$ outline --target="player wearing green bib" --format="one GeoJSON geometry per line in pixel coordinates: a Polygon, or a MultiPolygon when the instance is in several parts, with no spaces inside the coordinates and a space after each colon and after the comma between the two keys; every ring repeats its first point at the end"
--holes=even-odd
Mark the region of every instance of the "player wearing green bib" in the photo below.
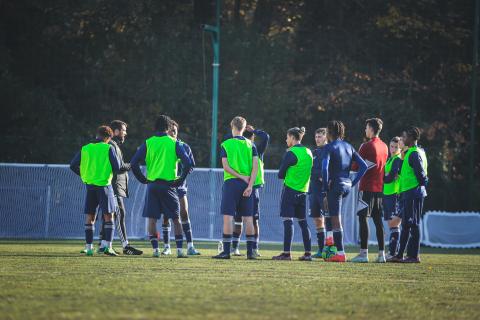
{"type": "Polygon", "coordinates": [[[403,140],[408,149],[404,157],[402,165],[400,170],[399,189],[400,194],[402,227],[400,238],[400,243],[397,255],[389,260],[393,262],[416,263],[420,262],[419,252],[421,235],[419,225],[423,208],[424,198],[427,196],[426,187],[428,183],[427,169],[428,167],[427,158],[424,150],[416,145],[420,137],[420,129],[416,127],[409,127],[403,134],[403,140]],[[407,256],[403,258],[405,250],[407,250],[407,256]]]}
{"type": "Polygon", "coordinates": [[[79,175],[86,186],[87,193],[85,203],[85,234],[86,244],[85,248],[82,252],[89,256],[93,256],[93,240],[94,226],[96,218],[96,211],[99,206],[102,212],[105,223],[104,237],[105,245],[104,254],[111,256],[117,255],[112,248],[113,233],[113,215],[116,210],[116,202],[113,189],[111,183],[113,174],[119,171],[119,161],[113,147],[109,143],[113,135],[111,128],[107,126],[100,126],[97,130],[95,141],[83,146],[71,162],[70,167],[72,171],[79,175]]]}
{"type": "Polygon", "coordinates": [[[236,214],[241,216],[246,229],[247,247],[247,259],[254,259],[258,258],[253,254],[253,243],[255,240],[253,222],[253,197],[252,193],[258,170],[258,157],[256,148],[251,141],[242,136],[246,127],[246,120],[242,117],[237,116],[231,122],[231,126],[232,138],[228,139],[221,144],[221,152],[222,164],[224,171],[224,181],[222,189],[222,193],[221,212],[223,216],[223,251],[212,258],[218,259],[230,259],[230,251],[233,229],[233,218],[236,214]]]}
{"type": "MultiPolygon", "coordinates": [[[[258,224],[260,213],[260,193],[264,185],[264,166],[263,157],[268,145],[270,137],[265,131],[255,128],[247,124],[245,132],[244,130],[243,136],[254,143],[256,137],[257,139],[256,147],[258,155],[258,173],[253,187],[254,207],[254,213],[253,220],[255,235],[255,240],[253,244],[253,255],[260,256],[258,251],[259,233],[259,222],[258,224]]],[[[242,231],[242,218],[239,214],[234,217],[235,223],[232,240],[232,255],[241,256],[239,249],[240,238],[242,231]]]]}
{"type": "Polygon", "coordinates": [[[187,256],[182,251],[183,240],[182,227],[179,221],[180,205],[176,187],[180,186],[185,180],[187,176],[191,171],[192,165],[181,143],[167,134],[171,126],[171,120],[168,116],[162,115],[157,119],[156,126],[156,133],[145,141],[139,148],[132,159],[131,164],[131,168],[136,178],[142,183],[147,184],[147,189],[143,217],[148,218],[148,231],[153,250],[153,257],[160,257],[158,244],[157,227],[156,228],[157,220],[161,218],[162,214],[168,218],[174,220],[175,232],[175,236],[177,247],[177,258],[184,258],[187,256]],[[178,162],[180,162],[183,168],[181,177],[177,177],[177,168],[178,162]],[[145,177],[140,168],[140,162],[145,162],[147,175],[145,177]]]}
{"type": "Polygon", "coordinates": [[[389,251],[386,258],[387,263],[396,254],[400,232],[400,226],[401,222],[399,206],[399,172],[402,164],[401,153],[401,148],[403,144],[400,137],[395,137],[390,140],[389,146],[390,158],[388,158],[385,167],[383,194],[383,200],[382,198],[384,220],[388,222],[390,231],[389,242],[389,251]]]}
{"type": "Polygon", "coordinates": [[[313,164],[313,158],[311,150],[301,144],[302,139],[305,133],[305,128],[294,127],[287,131],[286,143],[289,148],[283,159],[278,173],[278,177],[284,180],[284,187],[282,191],[280,216],[282,217],[284,226],[284,249],[281,254],[272,258],[274,260],[291,260],[291,246],[293,239],[293,218],[297,219],[299,225],[301,229],[305,253],[298,259],[302,261],[311,261],[311,237],[306,218],[306,208],[307,192],[309,188],[311,172],[313,164]]]}

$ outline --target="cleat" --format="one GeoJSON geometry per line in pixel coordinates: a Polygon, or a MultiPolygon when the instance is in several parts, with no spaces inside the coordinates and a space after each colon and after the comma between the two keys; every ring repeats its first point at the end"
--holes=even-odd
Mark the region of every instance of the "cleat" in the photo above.
{"type": "Polygon", "coordinates": [[[86,248],[82,250],[81,249],[80,254],[86,254],[87,253],[87,249],[86,248]]]}
{"type": "Polygon", "coordinates": [[[128,255],[142,255],[143,253],[143,251],[137,249],[129,245],[127,245],[123,250],[123,254],[128,255]]]}
{"type": "Polygon", "coordinates": [[[327,262],[346,262],[346,256],[344,255],[337,254],[325,260],[327,262]]]}
{"type": "Polygon", "coordinates": [[[222,252],[217,255],[212,257],[214,259],[229,259],[231,258],[229,253],[222,252]]]}
{"type": "Polygon", "coordinates": [[[272,257],[272,260],[289,261],[293,260],[292,259],[290,254],[288,253],[281,253],[280,255],[272,257]]]}
{"type": "Polygon", "coordinates": [[[315,258],[323,258],[322,254],[322,250],[319,249],[312,257],[315,258]]]}
{"type": "Polygon", "coordinates": [[[219,253],[223,252],[223,243],[224,242],[220,241],[219,240],[217,248],[217,252],[219,253]]]}
{"type": "Polygon", "coordinates": [[[386,258],[383,254],[382,256],[378,256],[375,261],[377,263],[386,263],[386,258]]]}
{"type": "Polygon", "coordinates": [[[161,253],[161,255],[170,255],[172,254],[171,249],[170,247],[166,247],[161,253]]]}
{"type": "Polygon", "coordinates": [[[312,254],[307,253],[309,254],[305,254],[297,259],[300,261],[313,261],[313,259],[311,255],[312,254]]]}
{"type": "Polygon", "coordinates": [[[177,258],[188,258],[187,254],[184,253],[182,249],[181,251],[177,251],[177,258]]]}
{"type": "Polygon", "coordinates": [[[253,257],[254,255],[256,259],[257,258],[261,257],[261,255],[258,250],[259,249],[254,249],[252,253],[253,257]]]}
{"type": "Polygon", "coordinates": [[[94,250],[92,249],[86,249],[86,253],[85,251],[86,256],[93,256],[94,254],[94,250]]]}
{"type": "Polygon", "coordinates": [[[386,256],[386,260],[388,263],[390,259],[394,257],[395,256],[388,253],[386,256]]]}
{"type": "Polygon", "coordinates": [[[152,255],[152,257],[157,258],[161,257],[160,256],[160,252],[158,251],[154,251],[152,255]]]}
{"type": "Polygon", "coordinates": [[[101,254],[104,253],[105,249],[105,247],[98,247],[97,252],[97,254],[101,254]]]}
{"type": "Polygon", "coordinates": [[[256,255],[252,253],[251,255],[247,255],[247,260],[257,260],[257,256],[256,255]]]}
{"type": "Polygon", "coordinates": [[[201,255],[201,253],[197,251],[194,247],[190,247],[192,248],[188,248],[187,251],[187,255],[195,256],[196,255],[201,255]]]}
{"type": "Polygon", "coordinates": [[[403,261],[403,257],[397,256],[393,256],[393,257],[387,260],[387,262],[392,263],[402,263],[403,261]]]}
{"type": "Polygon", "coordinates": [[[231,255],[236,256],[243,256],[245,255],[241,254],[238,248],[231,250],[231,255]]]}
{"type": "Polygon", "coordinates": [[[110,256],[118,256],[118,253],[112,248],[105,248],[104,250],[104,254],[110,256]]]}
{"type": "Polygon", "coordinates": [[[407,257],[409,256],[405,257],[402,261],[402,263],[419,263],[421,262],[419,257],[413,258],[415,257],[407,257]]]}
{"type": "Polygon", "coordinates": [[[368,256],[364,255],[366,256],[361,255],[357,255],[357,256],[350,260],[350,262],[355,263],[368,263],[369,261],[369,260],[368,256]]]}

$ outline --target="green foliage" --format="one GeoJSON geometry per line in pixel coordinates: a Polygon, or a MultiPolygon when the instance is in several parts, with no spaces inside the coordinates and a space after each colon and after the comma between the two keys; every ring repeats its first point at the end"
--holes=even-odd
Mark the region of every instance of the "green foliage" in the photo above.
{"type": "MultiPolygon", "coordinates": [[[[385,126],[382,135],[385,141],[400,133],[406,125],[417,125],[424,129],[422,143],[430,159],[430,192],[426,209],[462,210],[466,208],[465,184],[472,173],[478,176],[478,162],[474,173],[467,172],[468,149],[473,1],[411,0],[391,3],[379,0],[361,1],[224,0],[222,5],[219,137],[227,132],[230,119],[237,114],[243,115],[255,126],[265,128],[271,135],[273,141],[265,159],[267,168],[277,168],[285,148],[284,137],[287,128],[297,125],[307,126],[306,144],[313,144],[313,131],[331,119],[341,119],[346,123],[348,140],[358,147],[362,141],[365,119],[374,116],[384,118],[385,126]],[[446,193],[453,195],[446,201],[446,193]]],[[[176,1],[31,1],[0,1],[0,84],[1,106],[8,114],[0,119],[1,149],[0,161],[67,163],[82,144],[91,138],[97,125],[119,118],[130,124],[125,156],[130,157],[136,148],[151,132],[156,114],[167,113],[181,124],[180,137],[192,145],[199,166],[208,166],[210,141],[211,47],[209,35],[202,36],[200,24],[214,22],[212,0],[176,1]]]]}

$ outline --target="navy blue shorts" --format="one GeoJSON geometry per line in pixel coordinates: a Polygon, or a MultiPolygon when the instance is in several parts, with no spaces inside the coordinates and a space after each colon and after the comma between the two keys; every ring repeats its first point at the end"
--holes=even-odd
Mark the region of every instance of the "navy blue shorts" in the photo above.
{"type": "Polygon", "coordinates": [[[145,198],[145,203],[143,212],[142,216],[148,218],[160,219],[163,214],[166,218],[170,219],[174,219],[179,218],[179,214],[180,208],[179,199],[176,190],[176,188],[168,186],[164,184],[154,182],[147,185],[147,190],[145,198]]]}
{"type": "Polygon", "coordinates": [[[398,194],[393,194],[391,195],[384,195],[382,200],[383,206],[383,216],[385,221],[391,220],[394,217],[399,217],[400,212],[399,211],[399,198],[398,194]]]}
{"type": "Polygon", "coordinates": [[[315,218],[325,217],[324,208],[324,199],[325,197],[323,193],[316,191],[312,191],[309,195],[310,213],[310,217],[315,218]]]}
{"type": "Polygon", "coordinates": [[[420,198],[401,199],[402,205],[402,213],[401,211],[402,224],[404,223],[410,225],[419,225],[423,208],[424,198],[422,197],[420,198]]]}
{"type": "Polygon", "coordinates": [[[330,217],[339,216],[341,215],[342,205],[343,198],[347,196],[351,190],[351,185],[345,184],[332,184],[331,190],[327,191],[327,198],[329,214],[330,217]]]}
{"type": "Polygon", "coordinates": [[[113,213],[116,211],[117,205],[117,201],[115,197],[113,189],[111,185],[103,187],[91,185],[86,185],[86,194],[84,212],[86,214],[95,214],[98,207],[100,207],[102,214],[113,213]]]}
{"type": "Polygon", "coordinates": [[[296,191],[286,186],[284,186],[281,197],[281,201],[280,216],[285,218],[289,218],[306,219],[306,208],[307,194],[303,192],[296,191]]]}
{"type": "Polygon", "coordinates": [[[221,214],[226,215],[241,217],[250,216],[254,216],[254,192],[248,197],[244,197],[243,194],[248,185],[243,181],[239,179],[235,178],[224,181],[222,189],[221,214]]]}

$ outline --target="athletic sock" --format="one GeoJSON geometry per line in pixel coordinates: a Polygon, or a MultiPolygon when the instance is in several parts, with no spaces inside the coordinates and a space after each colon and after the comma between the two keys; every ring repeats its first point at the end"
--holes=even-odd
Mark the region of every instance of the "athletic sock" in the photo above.
{"type": "Polygon", "coordinates": [[[236,232],[233,232],[232,241],[232,247],[234,250],[238,249],[239,245],[240,238],[240,234],[236,232]]]}
{"type": "Polygon", "coordinates": [[[256,233],[255,238],[253,245],[253,249],[255,250],[258,250],[259,246],[259,235],[257,234],[256,233]]]}
{"type": "Polygon", "coordinates": [[[195,248],[194,247],[193,242],[187,242],[187,249],[195,248]]]}
{"type": "Polygon", "coordinates": [[[129,244],[128,240],[126,240],[122,242],[122,247],[124,248],[128,246],[129,244]]]}
{"type": "Polygon", "coordinates": [[[93,243],[94,225],[90,224],[85,224],[85,240],[87,245],[92,245],[93,243]]]}
{"type": "Polygon", "coordinates": [[[342,251],[344,250],[343,241],[343,229],[341,228],[337,229],[334,229],[333,232],[334,243],[337,249],[337,251],[342,251]]]}
{"type": "Polygon", "coordinates": [[[324,246],[325,242],[325,237],[326,233],[325,232],[325,228],[321,227],[322,228],[317,228],[316,233],[317,231],[317,237],[318,249],[320,252],[323,251],[324,246]]]}
{"type": "Polygon", "coordinates": [[[185,235],[185,236],[187,243],[191,243],[193,242],[192,237],[191,225],[190,220],[185,221],[187,222],[182,222],[182,228],[185,235]]]}
{"type": "Polygon", "coordinates": [[[283,221],[284,227],[284,250],[282,250],[286,253],[290,253],[291,249],[291,243],[292,245],[294,231],[293,226],[293,220],[289,219],[283,221]]]}
{"type": "Polygon", "coordinates": [[[86,249],[89,250],[93,250],[93,243],[89,244],[86,244],[86,249]]]}
{"type": "Polygon", "coordinates": [[[162,231],[163,241],[165,245],[169,245],[170,239],[170,235],[171,227],[170,222],[169,220],[168,224],[162,224],[162,231]]]}
{"type": "Polygon", "coordinates": [[[378,255],[380,257],[385,257],[385,251],[383,250],[379,250],[378,255]]]}
{"type": "Polygon", "coordinates": [[[409,238],[410,231],[410,227],[406,223],[402,223],[401,233],[400,234],[399,247],[398,251],[397,256],[402,257],[403,257],[409,238]]]}
{"type": "Polygon", "coordinates": [[[255,236],[253,235],[246,235],[247,249],[247,256],[251,256],[253,252],[253,244],[255,240],[255,236]]]}
{"type": "Polygon", "coordinates": [[[400,228],[398,227],[392,227],[394,228],[390,228],[389,247],[389,254],[392,256],[396,255],[397,251],[398,243],[400,235],[400,228]]]}
{"type": "Polygon", "coordinates": [[[111,248],[114,234],[114,228],[113,221],[108,221],[110,222],[105,222],[105,236],[104,236],[106,243],[106,247],[111,248]]]}
{"type": "Polygon", "coordinates": [[[326,232],[328,232],[332,231],[332,228],[331,217],[328,216],[328,214],[326,214],[325,219],[325,224],[326,232]]]}
{"type": "Polygon", "coordinates": [[[232,241],[232,235],[230,234],[223,234],[223,253],[230,254],[230,249],[232,241]]]}
{"type": "Polygon", "coordinates": [[[182,249],[183,245],[183,235],[181,234],[179,235],[175,235],[175,240],[177,249],[182,249]]]}
{"type": "Polygon", "coordinates": [[[368,249],[360,249],[360,256],[366,257],[367,255],[368,257],[368,249]]]}
{"type": "Polygon", "coordinates": [[[104,248],[107,247],[108,244],[106,240],[101,240],[100,247],[100,248],[104,248]]]}
{"type": "Polygon", "coordinates": [[[408,245],[407,252],[408,257],[415,258],[417,258],[419,253],[420,243],[420,230],[418,225],[411,225],[410,228],[410,237],[408,245]]]}
{"type": "Polygon", "coordinates": [[[298,222],[301,229],[302,234],[302,238],[305,252],[311,252],[311,235],[310,231],[308,227],[308,224],[306,220],[299,220],[298,222]]]}
{"type": "Polygon", "coordinates": [[[150,235],[149,237],[152,247],[154,251],[154,252],[158,252],[159,248],[159,246],[158,239],[156,235],[150,235]]]}

